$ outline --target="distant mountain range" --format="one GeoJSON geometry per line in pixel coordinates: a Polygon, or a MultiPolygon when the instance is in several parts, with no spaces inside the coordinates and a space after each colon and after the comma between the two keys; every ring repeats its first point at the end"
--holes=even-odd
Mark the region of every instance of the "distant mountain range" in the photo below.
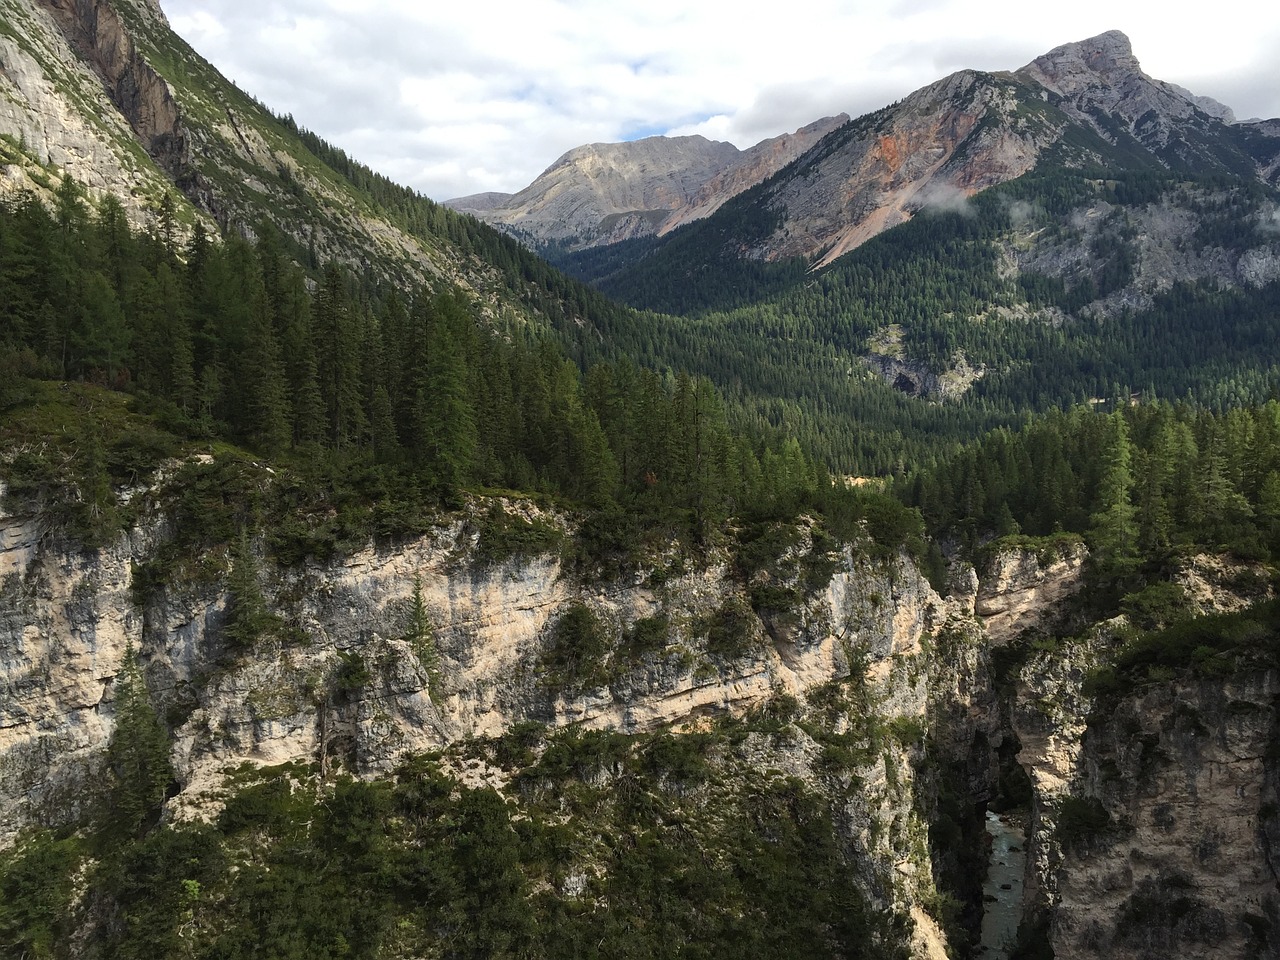
{"type": "Polygon", "coordinates": [[[597,143],[578,147],[564,154],[525,189],[516,194],[484,193],[445,201],[446,205],[499,227],[536,244],[549,242],[569,250],[602,245],[652,234],[662,235],[685,223],[708,216],[729,199],[765,179],[812,148],[824,136],[849,121],[848,115],[820,119],[792,133],[768,139],[744,151],[726,142],[712,141],[700,136],[671,137],[655,136],[623,143],[597,143]]]}
{"type": "Polygon", "coordinates": [[[569,151],[525,189],[514,195],[484,194],[446,202],[553,253],[602,246],[645,235],[667,236],[674,228],[717,214],[729,200],[763,184],[749,199],[761,215],[748,218],[755,230],[725,229],[729,216],[713,232],[742,257],[772,261],[798,256],[822,266],[923,209],[953,207],[982,189],[1017,178],[1043,162],[1078,167],[1160,168],[1194,174],[1230,174],[1275,184],[1280,177],[1280,122],[1235,123],[1228,107],[1144,74],[1125,35],[1113,30],[1087,40],[1060,46],[1014,72],[959,71],[875,113],[851,120],[844,116],[819,120],[789,136],[766,141],[744,152],[697,137],[653,137],[629,143],[588,145],[569,151]]]}

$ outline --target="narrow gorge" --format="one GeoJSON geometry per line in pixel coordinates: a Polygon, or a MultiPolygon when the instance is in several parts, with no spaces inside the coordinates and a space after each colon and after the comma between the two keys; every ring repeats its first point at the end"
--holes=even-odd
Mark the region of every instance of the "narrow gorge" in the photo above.
{"type": "MultiPolygon", "coordinates": [[[[228,627],[242,555],[176,559],[173,496],[220,469],[213,457],[166,465],[152,483],[121,495],[138,507],[134,525],[100,550],[65,541],[21,510],[0,517],[0,659],[6,680],[0,723],[0,828],[7,846],[28,829],[72,827],[101,799],[120,681],[132,656],[169,733],[173,775],[162,817],[169,825],[218,821],[256,771],[291,770],[296,789],[347,774],[377,782],[428,756],[461,788],[490,791],[518,809],[528,804],[529,772],[569,742],[599,736],[618,754],[575,761],[570,778],[612,794],[628,783],[626,752],[653,737],[689,745],[714,774],[680,786],[670,770],[626,789],[675,790],[682,803],[707,804],[715,791],[789,785],[828,811],[851,880],[867,901],[910,933],[912,957],[965,956],[987,944],[982,902],[998,913],[999,943],[1051,946],[1055,956],[1268,956],[1277,901],[1271,840],[1276,836],[1276,671],[1234,671],[1190,684],[1173,678],[1146,682],[1127,693],[1088,691],[1114,642],[1116,624],[1099,624],[1082,640],[1058,641],[1052,629],[1085,583],[1086,554],[1078,542],[996,551],[982,568],[955,563],[941,595],[907,556],[866,539],[840,545],[810,523],[779,524],[765,533],[769,563],[746,577],[728,551],[694,562],[676,549],[612,577],[574,563],[558,545],[572,534],[572,519],[523,500],[473,501],[420,539],[286,568],[250,557],[274,629],[251,653],[235,648],[228,627]],[[494,545],[514,532],[542,536],[546,545],[504,550],[494,545]],[[996,836],[991,891],[982,889],[991,833],[996,836]],[[990,823],[1029,823],[1025,841],[990,823]],[[527,754],[513,764],[508,744],[514,734],[527,754]]],[[[589,852],[566,867],[567,901],[585,898],[606,867],[589,852]]],[[[1216,582],[1215,603],[1230,604],[1230,585],[1216,582]]],[[[1225,576],[1206,562],[1196,576],[1225,576]]]]}

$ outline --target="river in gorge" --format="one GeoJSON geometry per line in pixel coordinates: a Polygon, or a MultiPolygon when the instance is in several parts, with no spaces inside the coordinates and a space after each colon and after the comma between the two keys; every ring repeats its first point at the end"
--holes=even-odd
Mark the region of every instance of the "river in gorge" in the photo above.
{"type": "Polygon", "coordinates": [[[1016,814],[1001,815],[987,811],[985,827],[991,841],[989,867],[984,889],[984,912],[981,933],[981,957],[985,960],[1005,960],[1015,939],[1022,913],[1024,876],[1026,863],[1024,818],[1016,814]]]}

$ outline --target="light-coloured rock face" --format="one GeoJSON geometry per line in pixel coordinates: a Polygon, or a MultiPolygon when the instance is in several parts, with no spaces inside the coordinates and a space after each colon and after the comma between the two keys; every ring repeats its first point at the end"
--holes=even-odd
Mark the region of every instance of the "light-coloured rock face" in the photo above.
{"type": "MultiPolygon", "coordinates": [[[[39,0],[42,6],[52,13],[62,32],[81,58],[99,77],[108,95],[152,158],[173,175],[179,175],[189,163],[189,148],[177,105],[169,86],[142,56],[115,8],[105,0],[39,0]]],[[[144,3],[137,8],[149,14],[152,5],[144,3]]]]}
{"type": "Polygon", "coordinates": [[[139,607],[132,576],[165,533],[162,518],[96,554],[55,549],[30,518],[0,517],[4,594],[0,657],[5,687],[0,714],[0,828],[7,837],[27,821],[50,821],[75,813],[77,797],[95,775],[112,723],[112,685],[130,643],[137,650],[154,694],[175,725],[174,759],[183,783],[195,786],[173,806],[190,810],[228,765],[330,757],[368,775],[388,772],[402,756],[473,736],[497,735],[521,720],[637,732],[698,722],[704,716],[756,707],[781,694],[797,695],[849,673],[851,662],[863,662],[893,715],[922,715],[927,701],[926,670],[903,671],[902,665],[922,656],[921,641],[942,622],[947,607],[909,563],[872,566],[846,551],[839,572],[770,641],[766,623],[754,621],[753,654],[727,662],[706,659],[696,624],[742,593],[725,568],[714,564],[654,587],[639,584],[576,585],[551,556],[484,567],[466,559],[472,549],[461,521],[394,552],[364,550],[333,567],[281,572],[269,579],[267,594],[290,624],[296,643],[268,643],[251,656],[234,656],[222,646],[219,629],[226,603],[221,582],[174,590],[139,607]],[[587,606],[614,637],[638,619],[665,613],[672,626],[667,648],[619,669],[608,684],[578,691],[548,685],[542,659],[554,623],[573,603],[587,606]],[[407,635],[415,580],[429,614],[439,666],[434,676],[407,635]],[[368,672],[358,687],[335,694],[345,656],[368,672]]]}
{"type": "MultiPolygon", "coordinates": [[[[1276,708],[1280,682],[1274,671],[1244,667],[1212,680],[1164,679],[1125,681],[1124,692],[1096,701],[1087,684],[1092,672],[1111,663],[1128,635],[1124,618],[1097,625],[1080,638],[1037,643],[1019,672],[1010,711],[1011,729],[1020,746],[1018,761],[1031,780],[1033,798],[1025,884],[1027,917],[1045,922],[1057,958],[1253,957],[1273,955],[1274,941],[1256,922],[1280,908],[1273,844],[1280,831],[1275,811],[1277,772],[1269,746],[1280,731],[1276,708]],[[1105,811],[1108,825],[1080,827],[1081,807],[1105,811]]],[[[1175,579],[1197,613],[1231,612],[1270,596],[1254,570],[1213,557],[1190,557],[1175,579]]],[[[995,564],[1003,579],[1028,560],[995,564]]]]}
{"type": "Polygon", "coordinates": [[[1053,928],[1054,955],[1065,960],[1080,957],[1145,958],[1154,956],[1221,960],[1272,955],[1275,943],[1266,920],[1280,910],[1280,883],[1270,844],[1276,828],[1276,772],[1272,746],[1280,729],[1276,709],[1280,678],[1274,671],[1260,671],[1223,681],[1152,684],[1107,710],[1087,736],[1086,794],[1100,799],[1111,819],[1110,826],[1066,851],[1059,873],[1053,928]]]}
{"type": "Polygon", "coordinates": [[[1227,123],[1235,120],[1229,108],[1207,97],[1198,97],[1180,86],[1153,79],[1143,72],[1126,35],[1114,30],[1083,41],[1065,44],[1036,59],[1017,72],[1064,99],[1063,107],[1096,126],[1096,119],[1089,120],[1091,108],[1099,108],[1134,125],[1134,132],[1145,141],[1162,142],[1168,135],[1168,120],[1185,121],[1193,118],[1197,112],[1227,123]],[[1138,123],[1144,119],[1155,125],[1147,128],[1138,123]]]}
{"type": "Polygon", "coordinates": [[[1197,232],[1207,218],[1202,211],[1231,204],[1231,192],[1186,185],[1166,191],[1157,201],[1139,206],[1116,206],[1102,196],[1076,210],[1063,230],[1047,231],[1043,220],[1032,215],[1016,225],[1004,242],[1006,259],[1015,271],[1059,277],[1068,288],[1090,279],[1096,281],[1107,260],[1095,256],[1095,244],[1121,243],[1132,255],[1132,275],[1128,283],[1088,305],[1083,312],[1093,316],[1110,317],[1129,311],[1151,309],[1158,295],[1167,292],[1178,282],[1208,281],[1220,286],[1257,288],[1280,276],[1280,231],[1271,230],[1271,208],[1264,207],[1257,213],[1257,225],[1246,249],[1230,250],[1211,242],[1197,242],[1197,232]]]}
{"type": "MultiPolygon", "coordinates": [[[[1235,120],[1231,110],[1208,97],[1200,97],[1179,86],[1149,77],[1143,72],[1126,36],[1118,31],[1110,31],[1087,40],[1058,47],[1019,70],[1016,75],[1037,83],[1056,98],[1055,105],[1074,119],[1092,128],[1108,141],[1116,142],[1118,128],[1127,132],[1168,165],[1195,165],[1219,155],[1212,141],[1222,130],[1212,131],[1213,124],[1230,124],[1235,120]]],[[[1254,159],[1268,152],[1251,148],[1254,159]]],[[[1266,177],[1265,164],[1260,165],[1259,173],[1266,177]]]]}
{"type": "Polygon", "coordinates": [[[1082,543],[1052,549],[1044,557],[1023,549],[1002,549],[992,560],[982,580],[975,607],[976,612],[982,619],[987,633],[996,644],[1006,643],[1025,630],[1043,625],[1053,616],[1061,602],[1081,589],[1086,552],[1082,543]]]}
{"type": "MultiPolygon", "coordinates": [[[[972,744],[997,740],[980,631],[972,616],[972,596],[943,601],[906,558],[869,560],[851,545],[830,556],[836,567],[829,579],[787,614],[749,619],[746,652],[738,658],[709,657],[701,625],[730,603],[746,604],[743,586],[723,562],[711,561],[654,584],[642,573],[630,582],[580,583],[549,554],[486,566],[475,559],[475,525],[461,518],[395,550],[366,549],[328,565],[262,573],[264,593],[285,624],[290,642],[264,641],[250,653],[235,654],[224,647],[225,573],[143,598],[135,576],[168,535],[165,517],[154,514],[106,549],[86,553],[50,537],[30,517],[1,515],[0,534],[0,846],[26,825],[72,823],[89,809],[104,786],[104,749],[114,725],[114,683],[130,645],[136,650],[153,700],[173,730],[172,759],[181,790],[165,806],[168,819],[209,818],[221,808],[231,770],[303,760],[372,777],[388,774],[405,755],[504,732],[519,722],[636,732],[705,729],[710,718],[766,707],[787,698],[805,711],[806,697],[840,680],[855,684],[878,729],[909,731],[883,737],[854,771],[836,774],[822,762],[822,745],[799,726],[789,738],[762,737],[760,764],[820,786],[824,778],[856,776],[859,790],[842,792],[837,818],[853,861],[877,903],[915,914],[914,956],[943,956],[946,936],[918,905],[934,895],[919,775],[922,730],[931,730],[936,746],[971,760],[970,781],[981,795],[991,792],[992,766],[972,744]],[[615,660],[606,682],[550,682],[545,657],[559,619],[578,604],[587,607],[614,640],[639,619],[664,615],[671,626],[666,645],[634,660],[615,660]],[[415,584],[430,624],[428,647],[413,632],[415,584]]],[[[503,789],[490,770],[467,769],[458,776],[503,789]]]]}
{"type": "MultiPolygon", "coordinates": [[[[150,223],[156,200],[172,187],[149,162],[133,130],[114,107],[101,82],[67,42],[50,7],[21,0],[0,0],[0,18],[16,28],[22,39],[0,33],[0,133],[23,145],[36,161],[61,168],[98,195],[111,193],[120,199],[133,223],[150,223]]],[[[32,164],[18,162],[0,168],[0,194],[24,190],[47,195],[47,174],[32,164]]]]}
{"type": "Polygon", "coordinates": [[[1064,44],[1037,58],[1021,70],[1047,89],[1062,96],[1071,97],[1089,91],[1112,88],[1128,80],[1133,73],[1142,73],[1139,63],[1133,52],[1129,39],[1120,31],[1112,30],[1086,40],[1064,44]]]}

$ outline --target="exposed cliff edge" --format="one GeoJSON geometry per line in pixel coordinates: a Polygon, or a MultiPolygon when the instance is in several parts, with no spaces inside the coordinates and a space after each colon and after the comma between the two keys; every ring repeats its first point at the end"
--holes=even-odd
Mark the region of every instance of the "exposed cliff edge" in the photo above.
{"type": "MultiPolygon", "coordinates": [[[[1019,672],[1011,729],[1020,744],[1019,761],[1031,778],[1033,799],[1026,886],[1028,896],[1025,935],[1036,928],[1058,957],[1252,957],[1276,955],[1280,894],[1273,848],[1277,833],[1274,746],[1280,733],[1277,709],[1280,680],[1265,651],[1275,644],[1274,628],[1252,623],[1223,631],[1237,649],[1216,649],[1212,625],[1183,650],[1175,639],[1134,644],[1123,616],[1068,642],[1043,641],[1019,672]]],[[[1212,590],[1189,591],[1199,614],[1249,609],[1219,561],[1199,556],[1190,561],[1180,579],[1189,584],[1213,583],[1212,590]]],[[[1189,629],[1179,637],[1198,637],[1189,629]]]]}
{"type": "Polygon", "coordinates": [[[50,164],[66,172],[95,192],[110,193],[120,199],[133,222],[148,223],[160,198],[173,186],[146,158],[139,135],[148,136],[157,153],[177,163],[185,144],[168,88],[140,58],[114,11],[88,4],[83,22],[71,4],[39,4],[7,0],[0,1],[0,16],[16,27],[22,40],[0,32],[0,131],[31,155],[7,157],[0,181],[0,195],[22,190],[48,195],[48,172],[39,165],[50,164]],[[63,26],[97,48],[96,57],[106,77],[94,72],[63,33],[63,26]],[[117,107],[117,102],[130,105],[136,130],[117,107]]]}
{"type": "MultiPolygon", "coordinates": [[[[1088,683],[1119,651],[1120,622],[1100,625],[1077,640],[1053,641],[1045,632],[1081,585],[1086,553],[1077,542],[1036,550],[1007,543],[986,563],[981,583],[970,568],[954,571],[950,598],[939,596],[909,560],[854,544],[819,546],[801,522],[788,551],[823,570],[786,609],[774,609],[715,551],[698,564],[657,557],[623,579],[586,578],[552,549],[495,559],[481,547],[483,516],[492,512],[564,528],[570,519],[517,500],[473,504],[416,540],[280,569],[262,559],[257,579],[278,628],[251,650],[237,649],[227,634],[233,587],[226,557],[216,551],[174,578],[157,578],[156,561],[174,534],[163,505],[176,463],[151,486],[120,493],[143,506],[127,532],[95,551],[61,540],[34,515],[0,515],[0,656],[5,684],[0,716],[0,832],[8,845],[25,826],[74,826],[100,798],[126,650],[135,649],[152,698],[172,735],[173,783],[163,813],[170,823],[213,819],[249,770],[293,763],[331,777],[341,771],[383,779],[416,755],[440,756],[460,785],[522,797],[493,755],[473,746],[526,729],[705,735],[730,718],[773,717],[763,730],[725,741],[717,769],[770,769],[827,799],[865,896],[911,923],[913,956],[937,956],[965,928],[938,902],[980,903],[982,819],[988,805],[1015,802],[1003,785],[1014,750],[1030,778],[1032,803],[1024,904],[1028,926],[1039,924],[1059,956],[1149,956],[1174,947],[1190,956],[1245,956],[1267,938],[1278,908],[1273,850],[1277,777],[1270,746],[1277,733],[1275,671],[1236,672],[1189,682],[1161,681],[1100,702],[1088,683]],[[1044,637],[1016,670],[1012,700],[1000,706],[992,652],[1025,643],[1032,629],[1044,637]]],[[[1243,582],[1240,569],[1196,557],[1183,577],[1198,603],[1230,610],[1229,582],[1243,582]]]]}
{"type": "MultiPolygon", "coordinates": [[[[706,730],[720,718],[781,714],[787,725],[767,761],[830,798],[868,895],[914,921],[917,956],[937,955],[947,936],[923,908],[938,896],[927,836],[941,778],[925,757],[954,756],[963,789],[987,798],[995,788],[989,744],[998,739],[980,628],[972,618],[972,594],[943,600],[905,556],[887,557],[852,543],[818,557],[828,574],[792,608],[753,613],[745,586],[723,558],[685,568],[641,570],[625,581],[583,580],[553,552],[492,561],[478,551],[477,506],[399,548],[367,548],[324,565],[265,570],[258,580],[282,631],[248,652],[229,643],[227,561],[215,553],[187,581],[156,587],[153,563],[172,533],[164,510],[147,508],[132,529],[97,551],[60,541],[34,516],[0,515],[0,658],[5,686],[0,708],[0,831],[7,846],[24,827],[75,825],[102,795],[106,746],[115,726],[119,678],[128,648],[135,650],[152,698],[172,733],[173,786],[163,814],[169,821],[215,818],[242,769],[298,762],[372,778],[387,776],[409,757],[505,734],[526,725],[626,733],[706,730]],[[566,651],[566,623],[589,623],[604,639],[591,664],[566,651]]],[[[456,772],[463,782],[502,787],[502,780],[469,763],[456,772]]],[[[801,556],[816,549],[802,529],[794,551],[801,556]]],[[[512,500],[499,508],[528,516],[529,505],[512,500]]],[[[539,522],[564,524],[566,519],[538,513],[539,522]]],[[[157,498],[156,491],[139,489],[128,497],[157,498]]]]}
{"type": "Polygon", "coordinates": [[[116,10],[109,4],[100,0],[40,0],[43,7],[52,13],[70,43],[99,76],[112,101],[126,119],[153,159],[175,179],[181,179],[186,172],[189,155],[188,139],[182,124],[180,111],[168,84],[142,56],[116,10]]]}

